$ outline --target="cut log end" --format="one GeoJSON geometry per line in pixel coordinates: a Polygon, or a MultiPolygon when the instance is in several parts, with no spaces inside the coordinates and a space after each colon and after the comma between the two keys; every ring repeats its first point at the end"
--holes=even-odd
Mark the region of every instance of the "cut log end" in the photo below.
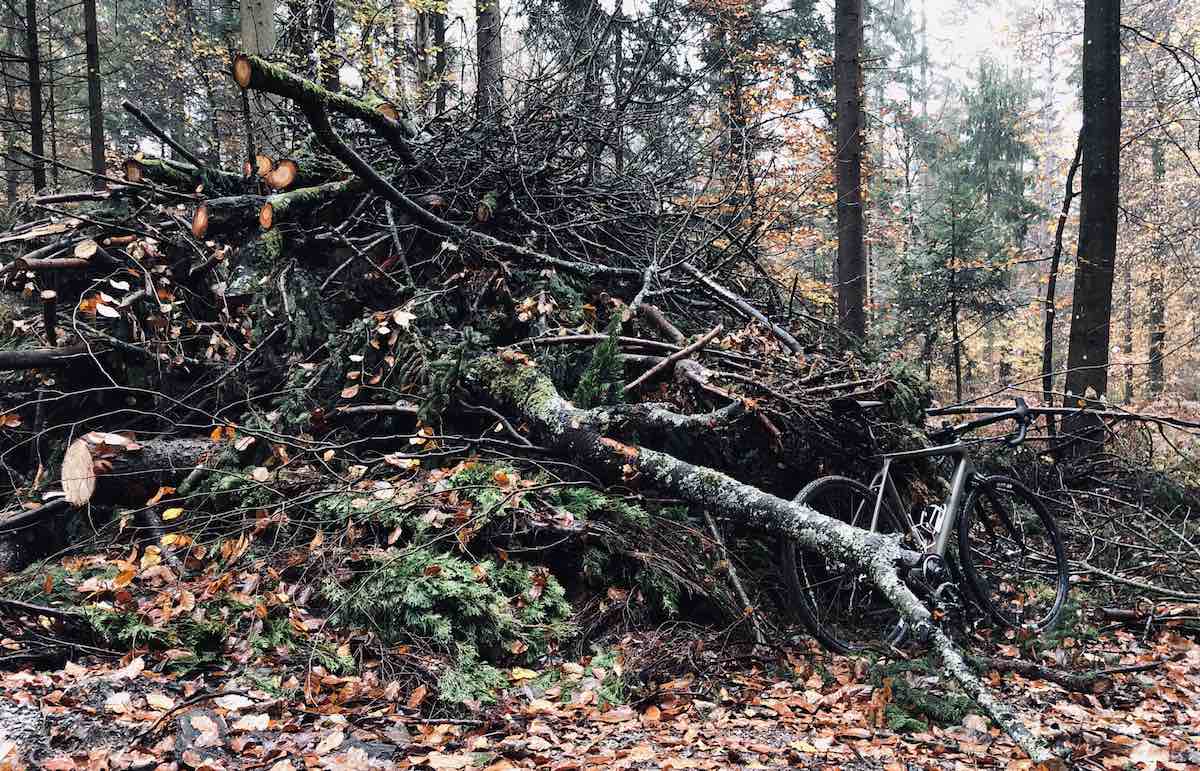
{"type": "Polygon", "coordinates": [[[260,153],[255,156],[255,167],[257,175],[261,178],[266,178],[272,171],[274,167],[274,161],[270,156],[260,153]]]}
{"type": "Polygon", "coordinates": [[[198,207],[194,213],[191,230],[194,237],[203,239],[207,232],[209,219],[208,206],[205,204],[198,207]]]}
{"type": "Polygon", "coordinates": [[[234,78],[240,87],[244,89],[249,88],[253,74],[253,66],[249,58],[246,54],[239,54],[234,58],[233,69],[234,78]]]}
{"type": "Polygon", "coordinates": [[[140,162],[131,158],[125,160],[123,164],[123,171],[125,178],[128,182],[138,184],[143,182],[145,178],[144,168],[140,162]]]}
{"type": "Polygon", "coordinates": [[[265,182],[271,187],[278,190],[284,190],[291,186],[296,180],[299,174],[299,167],[297,163],[290,159],[281,159],[272,171],[265,176],[265,182]]]}
{"type": "Polygon", "coordinates": [[[263,205],[259,213],[259,222],[262,229],[266,231],[271,230],[274,224],[274,206],[268,202],[263,205]]]}
{"type": "Polygon", "coordinates": [[[95,490],[96,482],[92,456],[87,441],[81,438],[71,443],[65,453],[62,465],[61,480],[67,501],[76,507],[88,503],[95,490]]]}

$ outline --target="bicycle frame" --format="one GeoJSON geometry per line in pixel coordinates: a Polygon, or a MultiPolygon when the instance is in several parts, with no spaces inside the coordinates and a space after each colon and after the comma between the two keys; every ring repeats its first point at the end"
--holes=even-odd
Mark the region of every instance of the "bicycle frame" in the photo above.
{"type": "Polygon", "coordinates": [[[877,492],[875,504],[871,519],[870,530],[876,529],[885,494],[889,496],[896,516],[901,518],[901,523],[918,543],[925,543],[923,552],[944,557],[949,540],[953,532],[967,482],[974,472],[967,446],[963,442],[957,442],[928,448],[880,455],[875,457],[883,464],[870,483],[870,489],[877,492]],[[951,480],[951,489],[948,497],[945,501],[933,543],[926,543],[890,476],[890,469],[893,462],[901,462],[926,457],[954,457],[958,460],[951,480]]]}

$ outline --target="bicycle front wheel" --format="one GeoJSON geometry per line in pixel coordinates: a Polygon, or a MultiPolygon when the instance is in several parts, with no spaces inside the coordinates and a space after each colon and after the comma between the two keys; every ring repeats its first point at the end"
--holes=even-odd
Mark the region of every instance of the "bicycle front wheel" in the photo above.
{"type": "MultiPolygon", "coordinates": [[[[872,643],[877,643],[899,623],[899,615],[865,575],[842,562],[817,552],[802,548],[789,539],[783,539],[780,550],[783,576],[792,606],[815,638],[828,650],[844,654],[860,651],[872,643]]],[[[827,516],[864,529],[870,529],[876,498],[866,486],[853,479],[837,476],[830,476],[813,481],[794,500],[827,516]]],[[[896,518],[884,502],[874,532],[891,533],[897,530],[896,518]]]]}
{"type": "Polygon", "coordinates": [[[1051,627],[1057,621],[1068,593],[1069,570],[1057,524],[1040,500],[1017,480],[992,475],[971,484],[958,524],[959,560],[974,598],[986,613],[1001,624],[1040,631],[1051,627]]]}

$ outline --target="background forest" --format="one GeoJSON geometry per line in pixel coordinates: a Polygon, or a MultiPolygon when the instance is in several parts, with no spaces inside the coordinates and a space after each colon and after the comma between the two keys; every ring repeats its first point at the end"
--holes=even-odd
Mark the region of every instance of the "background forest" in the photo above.
{"type": "MultiPolygon", "coordinates": [[[[1038,392],[1043,371],[1064,372],[1076,252],[1078,196],[1073,195],[1057,250],[1056,235],[1078,134],[1082,12],[1077,2],[898,2],[865,6],[863,186],[867,310],[870,339],[903,357],[918,357],[945,403],[988,396],[1008,384],[1038,392]]],[[[600,121],[602,110],[620,114],[603,139],[615,162],[652,175],[670,167],[680,192],[717,210],[740,247],[755,249],[826,319],[837,320],[833,292],[838,233],[834,217],[832,22],[827,8],[808,2],[662,2],[640,4],[497,3],[504,88],[514,98],[537,84],[564,46],[593,46],[581,75],[590,79],[576,119],[600,121]]],[[[113,165],[135,151],[175,154],[117,106],[129,99],[182,144],[216,166],[238,165],[248,149],[241,95],[228,74],[231,50],[260,50],[336,88],[391,101],[428,118],[473,108],[478,55],[476,10],[466,3],[288,1],[143,3],[99,1],[96,16],[105,152],[113,165]]],[[[1197,251],[1197,121],[1196,9],[1183,2],[1153,0],[1124,8],[1121,57],[1123,106],[1119,233],[1113,291],[1110,403],[1164,402],[1159,410],[1188,409],[1196,398],[1197,291],[1189,280],[1197,251]]],[[[89,166],[86,4],[31,3],[4,5],[3,111],[6,193],[10,202],[33,189],[66,189],[81,181],[68,167],[89,166]]],[[[306,134],[280,104],[254,105],[259,150],[280,158],[294,154],[306,134]]],[[[1046,390],[1063,391],[1061,377],[1046,390]]]]}

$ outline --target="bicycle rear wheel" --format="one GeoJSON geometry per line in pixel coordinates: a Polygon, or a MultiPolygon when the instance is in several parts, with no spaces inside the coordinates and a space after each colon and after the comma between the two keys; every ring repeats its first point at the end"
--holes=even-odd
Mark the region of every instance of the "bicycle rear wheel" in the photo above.
{"type": "Polygon", "coordinates": [[[1038,498],[1018,481],[1003,476],[990,476],[972,483],[958,522],[959,560],[974,599],[997,622],[1015,628],[1028,628],[1039,631],[1052,627],[1059,617],[1069,589],[1069,570],[1057,524],[1038,498]]]}
{"type": "MultiPolygon", "coordinates": [[[[798,546],[791,539],[783,539],[781,546],[781,565],[791,604],[814,637],[828,650],[844,654],[860,651],[871,643],[877,643],[899,623],[899,615],[866,577],[846,564],[822,554],[798,546]]],[[[816,480],[805,487],[794,500],[825,515],[864,529],[870,528],[876,498],[866,486],[853,479],[837,476],[830,476],[816,480]]],[[[875,531],[885,533],[897,531],[897,520],[884,502],[875,531]]]]}

